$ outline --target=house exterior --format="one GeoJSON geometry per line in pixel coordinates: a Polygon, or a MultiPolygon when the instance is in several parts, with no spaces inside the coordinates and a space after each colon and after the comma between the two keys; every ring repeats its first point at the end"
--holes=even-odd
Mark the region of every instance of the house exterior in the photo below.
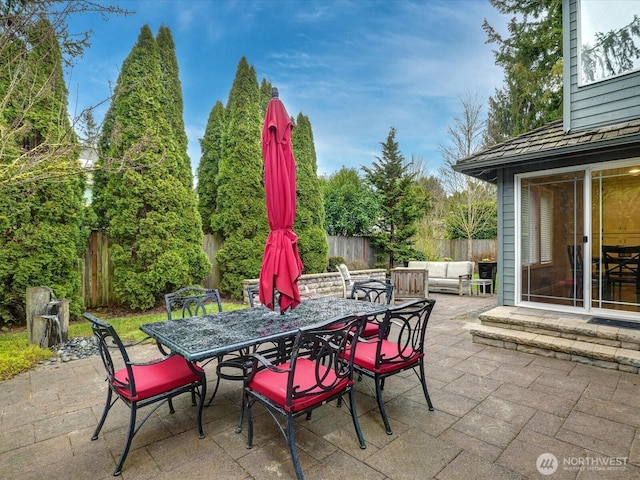
{"type": "MultiPolygon", "coordinates": [[[[631,55],[623,65],[608,65],[604,60],[610,55],[598,50],[597,33],[617,31],[640,21],[640,0],[563,0],[564,103],[562,119],[458,161],[454,167],[458,171],[496,184],[498,195],[498,305],[523,307],[621,319],[640,323],[640,60],[631,55]]],[[[640,49],[640,36],[633,34],[630,40],[640,49]]]]}
{"type": "Polygon", "coordinates": [[[92,201],[93,174],[92,172],[98,160],[98,155],[96,149],[91,147],[83,147],[80,153],[79,160],[82,167],[85,171],[87,175],[87,179],[84,197],[85,205],[90,205],[92,201]]]}

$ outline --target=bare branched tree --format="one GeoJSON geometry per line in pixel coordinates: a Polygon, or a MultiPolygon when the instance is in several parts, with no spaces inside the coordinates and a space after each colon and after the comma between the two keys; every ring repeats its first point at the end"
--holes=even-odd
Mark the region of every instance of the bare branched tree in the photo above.
{"type": "Polygon", "coordinates": [[[477,233],[491,228],[495,221],[495,213],[493,209],[487,207],[489,202],[496,202],[496,192],[494,186],[485,182],[457,172],[452,168],[457,160],[470,156],[481,149],[485,126],[485,122],[482,118],[482,101],[477,93],[467,93],[460,99],[462,110],[460,116],[455,116],[452,123],[447,130],[449,142],[439,146],[445,165],[439,169],[440,180],[448,199],[446,222],[449,229],[463,235],[468,240],[468,259],[472,260],[472,241],[477,233]]]}
{"type": "MultiPolygon", "coordinates": [[[[97,105],[82,112],[75,118],[70,119],[66,110],[57,112],[59,127],[55,136],[42,136],[37,124],[38,110],[43,108],[44,99],[54,96],[64,96],[62,105],[66,105],[67,88],[61,88],[55,74],[50,73],[48,79],[37,78],[40,72],[37,65],[28,65],[30,51],[40,49],[38,56],[42,62],[57,61],[54,57],[61,53],[64,66],[72,66],[90,44],[89,40],[92,32],[70,33],[68,27],[68,19],[73,15],[94,13],[106,18],[110,15],[132,13],[118,7],[88,0],[5,0],[0,3],[0,60],[2,67],[0,74],[0,192],[11,186],[47,179],[51,180],[81,173],[81,166],[78,161],[79,150],[76,132],[81,129],[81,123],[92,117],[91,112],[97,105]],[[60,51],[46,51],[52,44],[50,36],[52,29],[60,51]],[[47,28],[42,28],[44,19],[48,20],[47,28]]],[[[54,70],[41,68],[49,72],[54,70]]]]}

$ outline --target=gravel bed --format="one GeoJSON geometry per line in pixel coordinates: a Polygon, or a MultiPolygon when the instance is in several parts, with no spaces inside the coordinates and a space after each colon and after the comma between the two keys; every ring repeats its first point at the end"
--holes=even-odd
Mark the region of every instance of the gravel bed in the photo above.
{"type": "Polygon", "coordinates": [[[93,337],[73,337],[62,344],[56,345],[50,348],[54,355],[51,359],[38,362],[44,365],[54,365],[56,364],[85,358],[89,356],[99,354],[99,351],[93,337]]]}

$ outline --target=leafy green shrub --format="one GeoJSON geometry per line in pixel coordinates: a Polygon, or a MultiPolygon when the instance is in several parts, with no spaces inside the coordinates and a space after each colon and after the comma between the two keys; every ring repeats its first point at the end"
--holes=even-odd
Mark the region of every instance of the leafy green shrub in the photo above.
{"type": "Polygon", "coordinates": [[[414,260],[419,261],[424,261],[428,260],[427,256],[424,252],[417,250],[415,250],[414,253],[414,260]]]}
{"type": "Polygon", "coordinates": [[[335,272],[337,266],[346,262],[344,258],[340,256],[333,256],[335,257],[330,257],[328,260],[328,266],[327,271],[330,272],[335,272]]]}

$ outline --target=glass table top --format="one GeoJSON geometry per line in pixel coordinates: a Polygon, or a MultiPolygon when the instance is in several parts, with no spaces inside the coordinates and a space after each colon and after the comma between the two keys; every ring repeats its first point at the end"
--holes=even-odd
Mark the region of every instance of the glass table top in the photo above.
{"type": "Polygon", "coordinates": [[[213,314],[158,322],[142,325],[141,330],[173,351],[192,361],[199,361],[262,343],[276,340],[293,335],[298,329],[327,322],[360,313],[365,314],[377,311],[385,312],[388,306],[374,303],[334,297],[318,297],[303,300],[298,307],[282,314],[278,311],[272,311],[263,306],[213,314]]]}

